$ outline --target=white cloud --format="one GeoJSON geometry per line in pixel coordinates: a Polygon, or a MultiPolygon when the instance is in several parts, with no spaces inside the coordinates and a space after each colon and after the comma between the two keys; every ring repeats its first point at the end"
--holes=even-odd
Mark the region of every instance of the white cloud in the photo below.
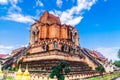
{"type": "Polygon", "coordinates": [[[59,8],[61,8],[63,2],[61,1],[63,0],[57,0],[56,3],[59,8]]]}
{"type": "Polygon", "coordinates": [[[20,1],[22,0],[0,0],[0,4],[5,5],[9,4],[7,3],[16,4],[20,1]]]}
{"type": "Polygon", "coordinates": [[[100,47],[102,48],[98,48],[94,49],[97,50],[97,51],[102,53],[104,56],[110,60],[110,59],[114,61],[114,60],[118,60],[117,54],[119,53],[117,53],[120,48],[120,47],[107,47],[109,48],[105,47],[100,47]]]}
{"type": "Polygon", "coordinates": [[[21,13],[22,11],[22,9],[16,4],[19,2],[21,2],[21,0],[9,0],[10,5],[11,4],[10,8],[8,8],[8,14],[13,13],[21,13]]]}
{"type": "Polygon", "coordinates": [[[14,50],[12,49],[15,47],[11,46],[0,45],[0,54],[8,54],[12,51],[10,50],[14,50]]]}
{"type": "MultiPolygon", "coordinates": [[[[95,0],[77,0],[77,4],[71,8],[64,11],[60,11],[56,10],[52,11],[54,10],[50,11],[50,12],[60,17],[60,19],[62,23],[63,25],[64,23],[69,25],[69,24],[73,26],[77,25],[83,18],[82,14],[84,11],[82,10],[90,10],[91,6],[97,1],[95,0]]],[[[31,18],[34,18],[31,16],[22,14],[22,9],[16,4],[22,0],[7,0],[11,5],[11,6],[8,10],[8,14],[6,16],[2,16],[1,18],[6,20],[10,20],[19,22],[24,23],[31,23],[35,21],[31,18]]],[[[36,6],[44,6],[44,4],[40,1],[42,0],[37,0],[36,2],[36,6]]],[[[62,2],[63,4],[62,0],[57,0],[56,3],[58,6],[58,7],[62,6],[62,2]]],[[[37,12],[39,13],[38,10],[37,12]]],[[[39,15],[38,13],[37,15],[39,15]]]]}
{"type": "Polygon", "coordinates": [[[9,14],[6,16],[1,17],[1,19],[8,20],[10,20],[23,23],[33,23],[34,22],[33,18],[35,17],[29,16],[28,15],[26,16],[21,14],[11,13],[13,14],[9,14]]]}
{"type": "Polygon", "coordinates": [[[63,25],[64,23],[70,25],[68,24],[75,26],[76,25],[82,20],[83,16],[82,17],[83,10],[90,10],[92,5],[95,4],[96,0],[77,0],[77,5],[72,7],[73,8],[67,9],[67,10],[62,12],[62,11],[55,10],[53,11],[49,11],[55,15],[59,16],[62,23],[63,25]]]}
{"type": "Polygon", "coordinates": [[[15,4],[13,4],[8,10],[8,14],[17,13],[21,13],[22,11],[22,9],[15,4]]]}
{"type": "Polygon", "coordinates": [[[39,0],[36,1],[36,6],[44,7],[43,6],[45,5],[39,0]]]}
{"type": "Polygon", "coordinates": [[[18,49],[16,48],[27,47],[29,45],[27,44],[23,45],[18,45],[10,46],[0,45],[0,54],[9,54],[13,51],[12,50],[18,49]]]}
{"type": "Polygon", "coordinates": [[[79,17],[76,17],[68,21],[67,20],[67,24],[70,24],[74,26],[76,24],[80,23],[80,21],[81,21],[83,17],[81,16],[77,16],[79,17]]]}
{"type": "Polygon", "coordinates": [[[8,7],[8,14],[5,16],[1,16],[0,19],[7,20],[9,20],[23,23],[32,23],[35,21],[33,19],[34,17],[27,15],[23,15],[22,13],[22,9],[18,6],[17,5],[18,2],[22,0],[8,0],[11,5],[9,9],[8,7]]]}
{"type": "Polygon", "coordinates": [[[12,49],[14,47],[12,46],[8,46],[0,45],[0,49],[12,49]]]}
{"type": "Polygon", "coordinates": [[[20,46],[22,47],[27,47],[29,45],[27,44],[23,45],[20,46]]]}
{"type": "Polygon", "coordinates": [[[0,0],[0,4],[4,5],[8,4],[8,0],[0,0]]]}
{"type": "Polygon", "coordinates": [[[10,0],[8,1],[12,4],[17,4],[20,0],[10,0]]]}
{"type": "Polygon", "coordinates": [[[7,0],[10,4],[11,5],[9,9],[8,7],[8,10],[7,15],[3,16],[0,17],[0,19],[7,20],[9,20],[23,23],[33,23],[34,22],[33,18],[35,18],[33,16],[25,15],[22,14],[22,10],[18,5],[17,7],[17,3],[21,1],[22,0],[7,0]]]}

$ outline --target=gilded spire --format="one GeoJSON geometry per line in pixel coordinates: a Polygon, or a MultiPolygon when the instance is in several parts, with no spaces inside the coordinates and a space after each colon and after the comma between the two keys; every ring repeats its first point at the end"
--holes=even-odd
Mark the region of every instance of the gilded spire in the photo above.
{"type": "Polygon", "coordinates": [[[23,72],[22,74],[21,67],[21,65],[19,65],[19,68],[17,73],[16,74],[16,80],[21,80],[22,76],[23,72]]]}
{"type": "Polygon", "coordinates": [[[26,69],[24,73],[23,74],[22,80],[30,80],[30,74],[28,70],[28,65],[26,65],[26,69]]]}
{"type": "Polygon", "coordinates": [[[0,65],[0,76],[3,77],[3,74],[1,64],[0,65]]]}

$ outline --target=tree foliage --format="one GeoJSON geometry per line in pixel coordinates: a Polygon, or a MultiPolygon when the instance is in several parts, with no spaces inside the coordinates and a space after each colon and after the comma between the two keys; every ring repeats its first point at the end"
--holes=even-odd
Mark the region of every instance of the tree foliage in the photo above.
{"type": "Polygon", "coordinates": [[[67,64],[67,62],[65,61],[61,61],[59,65],[60,66],[63,68],[65,68],[65,67],[67,64]]]}
{"type": "Polygon", "coordinates": [[[23,62],[24,61],[20,60],[18,61],[18,65],[22,64],[23,62]]]}
{"type": "Polygon", "coordinates": [[[26,52],[26,55],[30,55],[30,52],[26,52]]]}
{"type": "Polygon", "coordinates": [[[96,67],[96,70],[100,72],[105,72],[105,71],[104,67],[100,66],[96,67]]]}
{"type": "Polygon", "coordinates": [[[12,67],[9,67],[8,70],[11,71],[12,71],[12,67]]]}
{"type": "Polygon", "coordinates": [[[70,73],[71,69],[70,71],[70,68],[65,68],[65,73],[67,73],[65,74],[70,73]]]}
{"type": "Polygon", "coordinates": [[[55,78],[53,77],[56,76],[58,80],[64,80],[64,73],[67,73],[65,74],[70,73],[70,68],[65,67],[67,66],[67,62],[65,61],[61,61],[59,65],[58,66],[54,66],[52,67],[52,71],[49,77],[51,78],[55,78]]]}
{"type": "Polygon", "coordinates": [[[100,66],[96,67],[96,70],[99,71],[100,75],[104,76],[103,75],[103,71],[104,73],[105,71],[104,67],[100,66]]]}
{"type": "Polygon", "coordinates": [[[9,67],[8,70],[11,71],[16,71],[18,69],[15,67],[9,67]]]}
{"type": "Polygon", "coordinates": [[[114,62],[115,66],[120,67],[120,61],[116,61],[114,62]]]}

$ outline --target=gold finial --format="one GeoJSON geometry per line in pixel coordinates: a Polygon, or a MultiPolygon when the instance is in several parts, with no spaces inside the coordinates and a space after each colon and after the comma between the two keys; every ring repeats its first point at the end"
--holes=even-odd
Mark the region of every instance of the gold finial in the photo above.
{"type": "Polygon", "coordinates": [[[19,68],[17,73],[16,74],[16,80],[21,80],[22,76],[23,72],[22,74],[21,67],[21,65],[19,65],[19,68]]]}
{"type": "Polygon", "coordinates": [[[2,73],[1,63],[0,66],[0,73],[2,73]]]}
{"type": "Polygon", "coordinates": [[[0,65],[0,77],[4,78],[3,77],[3,74],[1,64],[0,65]]]}
{"type": "Polygon", "coordinates": [[[26,65],[26,69],[24,73],[23,74],[22,80],[30,80],[30,73],[28,71],[28,65],[26,65]]]}

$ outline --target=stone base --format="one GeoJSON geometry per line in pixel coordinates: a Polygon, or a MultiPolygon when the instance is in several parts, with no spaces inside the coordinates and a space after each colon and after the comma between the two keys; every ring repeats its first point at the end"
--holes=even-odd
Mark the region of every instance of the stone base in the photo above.
{"type": "MultiPolygon", "coordinates": [[[[54,66],[58,65],[60,62],[61,61],[63,60],[59,60],[55,59],[53,60],[42,60],[38,61],[24,62],[22,65],[23,71],[25,68],[26,64],[28,64],[29,70],[30,72],[34,73],[38,73],[49,74],[51,72],[51,68],[54,66]]],[[[84,62],[69,61],[67,61],[67,68],[68,66],[71,70],[70,74],[81,74],[85,73],[83,74],[88,73],[95,73],[95,71],[93,71],[91,67],[90,67],[84,62]]]]}

